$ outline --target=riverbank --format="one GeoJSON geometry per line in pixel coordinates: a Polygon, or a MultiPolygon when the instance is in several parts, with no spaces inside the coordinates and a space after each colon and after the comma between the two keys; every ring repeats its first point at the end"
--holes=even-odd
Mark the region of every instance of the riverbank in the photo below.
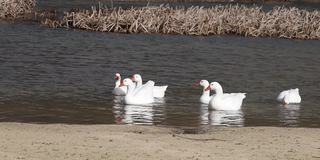
{"type": "MultiPolygon", "coordinates": [[[[158,2],[175,3],[175,2],[182,3],[197,3],[201,2],[210,3],[273,3],[277,4],[290,3],[320,3],[320,1],[316,0],[159,0],[161,1],[157,0],[113,0],[113,2],[153,2],[151,3],[155,2],[160,3],[158,2]]],[[[99,2],[105,3],[109,3],[112,1],[108,0],[99,0],[99,2]]]]}
{"type": "Polygon", "coordinates": [[[90,159],[192,159],[276,159],[320,159],[320,129],[312,128],[285,128],[263,127],[225,128],[212,128],[207,133],[201,134],[183,134],[177,129],[148,126],[108,125],[75,125],[53,124],[44,125],[42,124],[0,123],[0,159],[4,160],[21,159],[35,160],[40,159],[77,159],[81,160],[90,159]]]}

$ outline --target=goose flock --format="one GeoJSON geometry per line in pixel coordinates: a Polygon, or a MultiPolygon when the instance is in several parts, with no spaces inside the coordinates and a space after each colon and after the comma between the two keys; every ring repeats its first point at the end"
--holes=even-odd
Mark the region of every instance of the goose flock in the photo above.
{"type": "MultiPolygon", "coordinates": [[[[131,105],[140,105],[153,103],[155,100],[155,98],[163,98],[167,89],[168,85],[162,86],[155,86],[155,82],[150,80],[143,84],[142,78],[140,74],[135,74],[130,78],[126,78],[121,81],[121,76],[118,72],[115,75],[115,86],[112,93],[117,96],[124,96],[124,103],[131,105]]],[[[212,82],[210,83],[206,80],[201,80],[194,85],[201,86],[203,91],[200,97],[200,103],[207,105],[209,109],[216,110],[240,110],[244,99],[246,98],[246,93],[224,93],[221,85],[217,82],[212,82]],[[210,91],[215,91],[215,94],[210,95],[210,91]]],[[[301,102],[301,97],[299,94],[299,89],[298,88],[294,89],[291,89],[280,92],[276,100],[284,104],[296,104],[301,102]]]]}

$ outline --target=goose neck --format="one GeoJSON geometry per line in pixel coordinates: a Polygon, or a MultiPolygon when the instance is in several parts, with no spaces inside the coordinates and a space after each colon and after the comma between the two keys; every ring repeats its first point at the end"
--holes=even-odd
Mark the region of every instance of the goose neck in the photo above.
{"type": "Polygon", "coordinates": [[[215,91],[217,95],[223,94],[223,90],[220,84],[219,86],[217,86],[215,87],[215,91]]]}
{"type": "Polygon", "coordinates": [[[115,88],[121,87],[120,86],[121,82],[121,78],[117,79],[119,80],[116,80],[115,84],[115,88]]]}
{"type": "Polygon", "coordinates": [[[138,80],[137,82],[136,80],[136,87],[138,87],[142,86],[142,80],[138,80]]]}
{"type": "Polygon", "coordinates": [[[210,95],[210,90],[206,90],[206,87],[204,87],[203,90],[202,95],[210,95]]]}
{"type": "Polygon", "coordinates": [[[129,84],[127,87],[127,95],[130,94],[132,94],[135,88],[135,85],[133,84],[129,84]]]}

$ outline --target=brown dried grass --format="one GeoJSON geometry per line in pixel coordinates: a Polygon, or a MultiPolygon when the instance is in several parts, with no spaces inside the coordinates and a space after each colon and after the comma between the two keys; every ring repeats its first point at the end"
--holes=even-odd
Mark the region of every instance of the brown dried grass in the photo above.
{"type": "MultiPolygon", "coordinates": [[[[59,21],[54,21],[53,27],[61,26],[95,31],[108,32],[135,33],[153,33],[170,34],[193,35],[226,35],[230,34],[257,37],[279,37],[299,39],[320,39],[320,11],[308,11],[294,8],[274,7],[271,11],[265,12],[259,7],[233,6],[217,6],[210,8],[195,7],[187,8],[175,8],[164,6],[158,7],[148,7],[124,9],[120,8],[112,8],[98,9],[92,8],[92,10],[72,11],[65,13],[63,20],[59,21]]],[[[46,25],[50,25],[49,19],[46,25]]]]}
{"type": "Polygon", "coordinates": [[[0,0],[0,19],[13,19],[18,18],[26,14],[31,13],[36,4],[36,0],[0,0]]]}

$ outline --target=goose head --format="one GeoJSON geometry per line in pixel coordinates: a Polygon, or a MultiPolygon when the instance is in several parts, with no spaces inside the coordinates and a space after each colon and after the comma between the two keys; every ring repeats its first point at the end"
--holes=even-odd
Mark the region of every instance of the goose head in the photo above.
{"type": "Polygon", "coordinates": [[[125,86],[129,86],[134,84],[132,80],[130,78],[126,78],[122,81],[121,85],[125,86]]]}
{"type": "Polygon", "coordinates": [[[211,90],[215,90],[217,92],[222,92],[222,88],[220,84],[217,82],[211,82],[209,86],[204,90],[206,91],[211,90]]]}
{"type": "Polygon", "coordinates": [[[142,82],[142,78],[140,74],[134,74],[131,78],[132,81],[135,82],[142,82]]]}
{"type": "Polygon", "coordinates": [[[198,81],[192,85],[194,88],[199,87],[197,86],[201,86],[205,89],[209,86],[209,82],[206,80],[200,80],[198,81]]]}
{"type": "Polygon", "coordinates": [[[114,80],[121,80],[121,75],[118,73],[116,73],[114,78],[116,79],[114,80]]]}
{"type": "Polygon", "coordinates": [[[206,80],[201,80],[199,83],[199,85],[206,89],[209,85],[209,82],[206,80]]]}

